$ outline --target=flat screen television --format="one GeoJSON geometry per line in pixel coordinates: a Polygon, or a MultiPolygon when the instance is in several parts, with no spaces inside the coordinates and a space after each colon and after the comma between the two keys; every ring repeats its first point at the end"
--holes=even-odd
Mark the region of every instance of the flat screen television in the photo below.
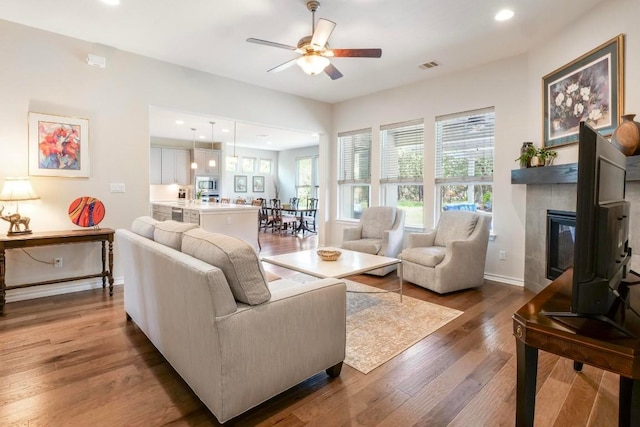
{"type": "Polygon", "coordinates": [[[617,289],[622,279],[626,277],[631,255],[629,244],[629,225],[630,203],[625,200],[626,178],[626,156],[588,124],[581,122],[579,129],[579,145],[575,236],[571,309],[570,313],[546,313],[553,316],[591,317],[606,321],[618,294],[617,289]]]}

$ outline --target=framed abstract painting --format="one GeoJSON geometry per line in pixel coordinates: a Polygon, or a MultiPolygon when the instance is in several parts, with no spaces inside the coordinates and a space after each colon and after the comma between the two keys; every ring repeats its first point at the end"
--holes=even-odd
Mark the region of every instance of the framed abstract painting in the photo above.
{"type": "Polygon", "coordinates": [[[578,142],[579,122],[585,121],[604,135],[610,135],[619,124],[623,106],[624,86],[624,35],[621,34],[608,41],[564,66],[542,77],[543,89],[543,143],[545,147],[561,146],[578,142]]]}
{"type": "Polygon", "coordinates": [[[34,176],[83,177],[89,177],[89,123],[88,119],[75,118],[30,112],[28,118],[29,164],[29,175],[34,176]]]}

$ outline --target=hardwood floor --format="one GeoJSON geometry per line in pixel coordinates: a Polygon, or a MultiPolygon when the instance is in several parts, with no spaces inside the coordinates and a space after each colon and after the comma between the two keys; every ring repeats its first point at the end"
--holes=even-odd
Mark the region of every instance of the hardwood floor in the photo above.
{"type": "MultiPolygon", "coordinates": [[[[0,317],[0,426],[66,425],[77,426],[203,426],[220,425],[134,324],[125,320],[122,286],[117,286],[112,299],[102,289],[6,304],[4,317],[0,317]]],[[[512,313],[532,297],[530,292],[514,286],[488,282],[482,288],[441,296],[405,282],[405,295],[461,310],[465,313],[382,366],[365,375],[345,365],[339,378],[331,379],[322,372],[226,424],[242,426],[347,426],[365,425],[388,426],[513,426],[515,418],[515,344],[512,332],[512,313]]],[[[536,426],[617,426],[618,377],[585,365],[582,373],[574,373],[571,361],[541,352],[539,363],[536,426]]],[[[277,254],[316,247],[316,236],[298,237],[261,233],[262,255],[277,254]]],[[[374,286],[391,289],[397,287],[397,276],[393,273],[383,278],[358,274],[351,279],[374,286]]],[[[292,274],[284,269],[265,264],[266,269],[280,275],[292,274]]]]}

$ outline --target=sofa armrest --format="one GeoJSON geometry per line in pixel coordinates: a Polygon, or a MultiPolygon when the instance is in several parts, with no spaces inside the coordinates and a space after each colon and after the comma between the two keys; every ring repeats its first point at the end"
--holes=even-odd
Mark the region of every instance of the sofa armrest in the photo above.
{"type": "Polygon", "coordinates": [[[343,229],[343,241],[358,240],[362,239],[362,227],[360,224],[359,226],[350,228],[343,229]]]}
{"type": "Polygon", "coordinates": [[[408,244],[408,248],[425,247],[430,247],[434,245],[436,233],[435,229],[425,233],[413,233],[409,234],[408,244]]]}

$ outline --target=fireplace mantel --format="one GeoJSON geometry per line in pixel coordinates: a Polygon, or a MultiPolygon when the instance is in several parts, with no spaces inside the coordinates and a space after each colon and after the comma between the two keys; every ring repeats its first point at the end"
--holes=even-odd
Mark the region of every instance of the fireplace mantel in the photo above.
{"type": "MultiPolygon", "coordinates": [[[[566,164],[538,167],[515,169],[511,171],[511,184],[564,184],[577,183],[577,163],[566,164]]],[[[640,181],[640,156],[627,157],[627,181],[640,181]]]]}

